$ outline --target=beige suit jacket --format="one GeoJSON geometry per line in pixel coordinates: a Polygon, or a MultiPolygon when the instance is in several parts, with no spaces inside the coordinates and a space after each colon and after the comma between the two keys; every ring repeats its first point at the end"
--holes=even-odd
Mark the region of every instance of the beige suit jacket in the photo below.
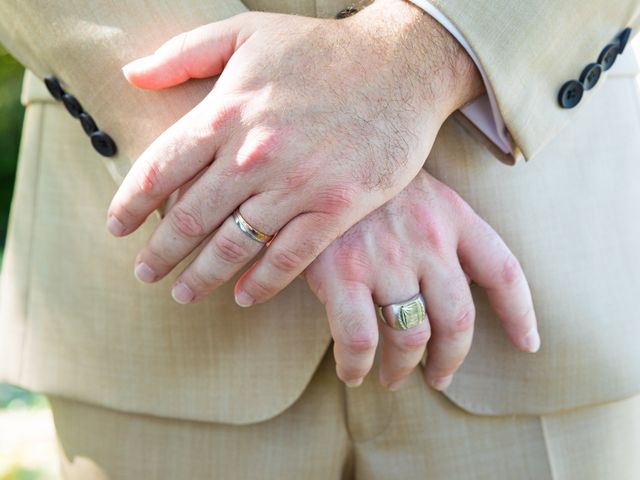
{"type": "MultiPolygon", "coordinates": [[[[118,156],[107,159],[97,156],[77,122],[50,98],[34,75],[26,79],[23,99],[27,107],[20,162],[0,290],[0,379],[41,391],[127,411],[189,419],[243,424],[269,419],[297,400],[331,341],[323,309],[300,280],[268,304],[247,310],[235,307],[229,285],[198,305],[181,306],[170,300],[168,280],[152,286],[136,283],[131,272],[134,256],[157,222],[155,217],[129,239],[113,239],[104,230],[105,212],[112,194],[136,157],[160,133],[204,97],[213,81],[193,81],[165,92],[143,92],[126,84],[119,67],[133,59],[151,52],[173,34],[250,9],[329,17],[345,6],[342,0],[252,0],[243,5],[238,0],[106,1],[79,2],[3,0],[0,4],[0,41],[38,77],[54,74],[119,146],[118,156]]],[[[425,168],[456,190],[498,230],[520,259],[531,284],[544,345],[537,355],[519,354],[508,342],[481,291],[475,291],[477,325],[472,351],[445,395],[467,411],[484,414],[544,413],[627,397],[640,392],[640,303],[639,206],[640,202],[640,105],[634,79],[638,72],[628,53],[572,111],[558,108],[557,93],[563,82],[576,77],[624,27],[640,28],[640,7],[636,0],[609,1],[441,0],[434,2],[466,38],[478,56],[497,95],[498,105],[519,151],[532,161],[509,167],[495,160],[468,124],[454,117],[445,123],[425,168]]]]}

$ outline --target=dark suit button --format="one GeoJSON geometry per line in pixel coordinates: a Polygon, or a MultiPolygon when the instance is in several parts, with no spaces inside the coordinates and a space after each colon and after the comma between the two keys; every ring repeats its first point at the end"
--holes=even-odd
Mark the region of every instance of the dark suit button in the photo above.
{"type": "Polygon", "coordinates": [[[597,63],[591,63],[585,67],[580,76],[580,81],[584,89],[585,90],[589,90],[594,87],[597,83],[601,75],[602,71],[602,66],[597,63]]]}
{"type": "Polygon", "coordinates": [[[90,135],[91,141],[94,148],[98,153],[106,157],[110,157],[115,155],[117,151],[116,145],[112,138],[109,135],[102,131],[99,130],[90,135]]]}
{"type": "Polygon", "coordinates": [[[631,34],[631,28],[625,28],[618,36],[617,38],[619,46],[619,53],[621,54],[624,50],[627,44],[631,34]]]}
{"type": "Polygon", "coordinates": [[[82,107],[76,98],[72,94],[66,93],[62,95],[62,100],[65,106],[68,111],[74,118],[78,118],[83,111],[82,107]]]}
{"type": "Polygon", "coordinates": [[[81,123],[83,129],[88,136],[98,131],[98,127],[92,117],[84,112],[79,115],[79,119],[81,123]]]}
{"type": "Polygon", "coordinates": [[[338,19],[343,19],[351,16],[355,14],[359,11],[357,8],[353,7],[347,7],[336,14],[335,18],[338,19]]]}
{"type": "Polygon", "coordinates": [[[44,82],[46,87],[54,99],[61,100],[63,95],[65,93],[58,80],[55,76],[48,76],[44,78],[44,82]]]}
{"type": "Polygon", "coordinates": [[[613,66],[620,51],[619,42],[609,44],[603,49],[598,58],[598,62],[602,67],[604,71],[608,70],[613,66]]]}
{"type": "Polygon", "coordinates": [[[582,84],[575,80],[570,80],[563,85],[560,90],[558,98],[559,103],[561,107],[567,109],[575,107],[580,101],[583,95],[584,90],[582,84]]]}

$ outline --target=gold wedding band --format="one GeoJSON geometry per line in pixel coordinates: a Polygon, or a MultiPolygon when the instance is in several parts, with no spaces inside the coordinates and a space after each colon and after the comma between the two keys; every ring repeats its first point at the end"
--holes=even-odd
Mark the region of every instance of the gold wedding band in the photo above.
{"type": "Polygon", "coordinates": [[[400,330],[407,330],[415,327],[421,324],[426,319],[426,310],[425,301],[423,295],[419,293],[410,299],[400,303],[383,306],[378,306],[378,313],[383,322],[395,329],[400,330]]]}
{"type": "Polygon", "coordinates": [[[238,207],[233,214],[234,220],[236,224],[240,229],[244,233],[250,238],[260,243],[265,244],[269,243],[273,239],[275,235],[270,235],[260,231],[250,225],[240,212],[238,207]]]}

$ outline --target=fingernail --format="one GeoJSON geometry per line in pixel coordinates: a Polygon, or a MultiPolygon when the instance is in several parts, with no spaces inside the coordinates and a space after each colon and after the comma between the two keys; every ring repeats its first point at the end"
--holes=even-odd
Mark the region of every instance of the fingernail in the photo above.
{"type": "Polygon", "coordinates": [[[453,374],[448,376],[442,377],[434,380],[432,384],[433,388],[440,391],[446,389],[451,383],[453,378],[453,374]]]}
{"type": "Polygon", "coordinates": [[[347,387],[350,388],[355,388],[360,386],[363,382],[363,378],[344,382],[347,387]]]}
{"type": "Polygon", "coordinates": [[[109,216],[107,220],[107,228],[110,233],[115,236],[120,236],[124,234],[125,228],[123,224],[114,216],[109,216]]]}
{"type": "Polygon", "coordinates": [[[248,307],[252,306],[255,302],[254,298],[252,297],[244,291],[240,290],[235,293],[235,300],[237,304],[241,307],[248,307]]]}
{"type": "Polygon", "coordinates": [[[181,304],[188,304],[193,300],[195,296],[190,288],[186,284],[179,282],[173,286],[171,293],[172,296],[175,301],[181,304]]]}
{"type": "Polygon", "coordinates": [[[387,386],[387,389],[393,392],[397,391],[403,387],[405,383],[406,378],[404,378],[393,382],[387,386]]]}
{"type": "Polygon", "coordinates": [[[538,351],[540,347],[541,343],[540,337],[538,331],[536,327],[532,327],[530,331],[527,334],[524,339],[524,344],[527,351],[533,353],[538,351]]]}
{"type": "Polygon", "coordinates": [[[134,273],[137,279],[145,283],[150,283],[156,281],[157,275],[154,270],[149,267],[148,265],[143,262],[137,264],[134,270],[134,273]]]}

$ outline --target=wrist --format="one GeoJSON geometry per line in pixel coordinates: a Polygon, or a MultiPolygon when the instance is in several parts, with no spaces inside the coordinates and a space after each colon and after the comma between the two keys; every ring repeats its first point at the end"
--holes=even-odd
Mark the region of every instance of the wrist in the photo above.
{"type": "Polygon", "coordinates": [[[474,62],[467,52],[445,27],[418,7],[405,0],[377,0],[359,15],[363,28],[368,28],[373,40],[382,38],[400,61],[405,63],[404,72],[399,72],[398,79],[407,82],[415,97],[421,103],[423,108],[436,108],[445,118],[454,111],[484,93],[485,87],[479,72],[474,62]]]}

